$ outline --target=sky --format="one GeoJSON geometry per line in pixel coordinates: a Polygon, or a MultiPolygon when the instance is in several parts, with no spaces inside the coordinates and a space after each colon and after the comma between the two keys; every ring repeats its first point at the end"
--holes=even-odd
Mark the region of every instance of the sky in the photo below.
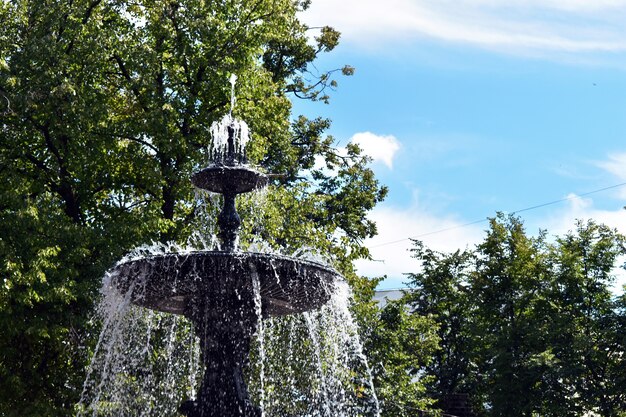
{"type": "MultiPolygon", "coordinates": [[[[372,211],[369,217],[377,222],[379,235],[366,241],[374,260],[357,262],[358,271],[365,276],[386,276],[379,289],[402,288],[406,280],[405,273],[418,271],[420,264],[410,257],[411,238],[418,238],[432,249],[443,251],[470,248],[484,238],[488,218],[499,212],[520,214],[531,236],[545,228],[550,235],[561,235],[574,228],[576,219],[594,219],[626,232],[626,28],[626,0],[367,0],[313,0],[310,9],[300,17],[312,28],[330,25],[342,33],[340,45],[317,61],[316,68],[323,71],[349,65],[357,68],[353,77],[340,77],[338,89],[332,92],[330,104],[295,101],[294,112],[311,116],[321,115],[334,120],[330,131],[340,147],[355,141],[373,159],[372,167],[381,183],[390,187],[387,199],[372,211]]],[[[618,283],[626,283],[626,273],[619,272],[618,283]]]]}

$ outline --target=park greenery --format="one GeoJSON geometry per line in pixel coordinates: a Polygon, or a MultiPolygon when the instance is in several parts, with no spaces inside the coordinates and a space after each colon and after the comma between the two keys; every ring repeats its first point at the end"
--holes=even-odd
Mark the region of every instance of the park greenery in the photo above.
{"type": "Polygon", "coordinates": [[[291,115],[291,98],[325,101],[337,82],[333,75],[352,74],[350,66],[319,73],[311,65],[317,55],[334,49],[340,34],[328,27],[312,31],[298,21],[296,13],[308,4],[284,0],[234,1],[165,0],[129,2],[113,0],[17,1],[0,2],[0,173],[0,275],[0,414],[10,416],[69,415],[79,396],[86,366],[98,333],[98,323],[91,320],[103,273],[131,248],[150,242],[185,241],[201,221],[200,202],[189,181],[190,173],[208,162],[209,126],[230,110],[230,74],[238,74],[236,116],[247,121],[254,136],[247,156],[276,177],[267,197],[268,204],[256,232],[263,240],[286,251],[305,246],[330,254],[348,279],[356,280],[350,261],[368,254],[359,242],[375,233],[375,226],[365,215],[387,192],[378,184],[359,149],[351,146],[343,154],[334,149],[334,138],[325,135],[329,120],[291,115]],[[317,160],[324,161],[324,170],[314,170],[317,160]]]}
{"type": "Polygon", "coordinates": [[[478,416],[572,416],[595,415],[609,417],[625,416],[626,407],[626,295],[617,296],[613,288],[616,262],[626,254],[626,239],[614,230],[591,221],[577,223],[569,233],[552,239],[544,231],[534,238],[527,234],[520,219],[500,215],[492,219],[484,241],[472,249],[445,254],[428,249],[421,242],[415,242],[413,256],[422,262],[422,271],[408,275],[410,288],[403,300],[414,314],[433,318],[436,322],[439,347],[432,360],[423,370],[429,396],[439,400],[456,393],[469,393],[478,416]]]}
{"type": "Polygon", "coordinates": [[[352,309],[358,321],[385,417],[416,416],[419,410],[437,410],[446,394],[469,393],[479,413],[491,416],[576,416],[592,409],[604,416],[618,416],[626,407],[626,296],[615,297],[609,289],[616,260],[625,253],[625,238],[600,224],[581,224],[571,233],[552,241],[547,234],[529,238],[519,218],[493,218],[485,241],[474,249],[448,254],[435,253],[416,241],[414,254],[424,265],[408,277],[411,290],[400,300],[381,307],[372,300],[378,281],[357,276],[351,262],[370,255],[361,242],[377,232],[367,215],[388,192],[376,179],[360,149],[352,144],[341,150],[327,133],[330,120],[293,114],[291,100],[329,101],[340,77],[353,75],[350,66],[319,71],[313,64],[317,57],[336,48],[340,33],[329,27],[312,29],[299,22],[297,12],[309,6],[307,0],[136,0],[0,1],[0,397],[0,416],[72,416],[100,328],[93,314],[104,272],[133,247],[154,242],[185,242],[207,222],[202,204],[188,180],[192,172],[207,164],[211,123],[230,111],[230,74],[238,74],[236,116],[249,123],[252,134],[247,156],[273,176],[261,210],[245,199],[241,201],[244,240],[259,240],[288,254],[306,246],[328,255],[355,291],[352,309]]]}

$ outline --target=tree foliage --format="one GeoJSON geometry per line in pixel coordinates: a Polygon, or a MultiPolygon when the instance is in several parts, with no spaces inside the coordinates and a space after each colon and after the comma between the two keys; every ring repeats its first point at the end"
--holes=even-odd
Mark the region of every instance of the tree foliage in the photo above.
{"type": "MultiPolygon", "coordinates": [[[[68,415],[80,392],[83,370],[97,331],[88,318],[104,271],[125,252],[143,242],[185,240],[198,223],[200,202],[188,181],[190,173],[206,163],[210,124],[229,111],[230,95],[229,74],[238,74],[236,116],[248,121],[254,138],[248,151],[251,160],[277,176],[266,200],[271,208],[262,215],[260,228],[247,225],[247,233],[257,234],[278,247],[316,246],[334,256],[339,268],[350,274],[350,260],[367,255],[360,242],[375,232],[375,225],[364,216],[387,192],[377,182],[358,148],[350,147],[347,157],[335,151],[333,138],[324,136],[330,121],[323,119],[291,118],[290,97],[328,101],[327,91],[337,85],[332,73],[311,73],[313,59],[336,46],[340,34],[327,27],[310,43],[307,27],[297,20],[297,11],[308,5],[289,0],[223,1],[185,0],[142,0],[135,2],[109,0],[36,1],[18,0],[0,2],[0,273],[0,335],[0,415],[68,415]],[[314,170],[317,157],[329,166],[323,170],[314,170]]],[[[346,66],[341,72],[349,75],[353,70],[346,66]]]]}
{"type": "Polygon", "coordinates": [[[473,388],[469,379],[471,343],[471,337],[468,331],[472,306],[471,297],[468,290],[468,282],[472,253],[458,251],[448,255],[441,254],[426,248],[420,241],[414,241],[413,256],[421,261],[422,269],[419,273],[409,274],[412,291],[406,294],[403,301],[408,303],[415,315],[429,317],[436,322],[439,345],[425,371],[426,375],[435,376],[428,385],[430,395],[441,401],[446,394],[469,392],[473,388]]]}
{"type": "Polygon", "coordinates": [[[431,314],[438,323],[442,349],[426,372],[434,379],[428,386],[429,392],[438,400],[455,393],[470,393],[478,414],[492,416],[577,416],[592,412],[607,416],[619,416],[626,407],[624,370],[626,365],[623,296],[617,298],[612,289],[617,259],[626,253],[625,238],[614,230],[594,222],[578,223],[575,230],[550,241],[545,232],[529,238],[520,219],[501,215],[491,220],[485,240],[473,250],[444,254],[425,249],[418,241],[413,255],[422,262],[422,271],[410,275],[413,290],[405,299],[417,314],[431,314]]]}
{"type": "Polygon", "coordinates": [[[386,301],[381,305],[373,300],[375,288],[380,280],[365,281],[361,279],[354,291],[360,299],[355,304],[355,315],[359,320],[359,328],[370,367],[380,406],[382,417],[410,417],[418,415],[424,410],[432,415],[436,412],[431,394],[426,392],[426,388],[433,378],[424,374],[439,351],[438,325],[429,315],[415,314],[402,300],[386,301]]]}

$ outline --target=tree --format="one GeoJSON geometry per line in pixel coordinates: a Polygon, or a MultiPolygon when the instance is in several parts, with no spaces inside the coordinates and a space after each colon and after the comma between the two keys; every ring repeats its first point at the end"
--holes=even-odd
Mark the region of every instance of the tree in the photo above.
{"type": "Polygon", "coordinates": [[[623,297],[615,297],[611,290],[617,259],[625,254],[624,237],[608,227],[591,222],[577,224],[576,230],[550,242],[545,231],[534,237],[527,236],[520,218],[500,216],[492,219],[484,241],[471,250],[449,254],[435,253],[417,242],[413,255],[422,261],[422,271],[410,275],[413,289],[405,298],[417,315],[429,314],[438,322],[442,348],[426,371],[433,379],[428,387],[434,397],[439,399],[456,392],[470,393],[474,401],[475,411],[482,416],[577,416],[587,413],[598,413],[604,416],[619,416],[624,408],[624,320],[623,297]]]}
{"type": "Polygon", "coordinates": [[[439,324],[428,315],[414,314],[404,300],[388,301],[382,307],[372,300],[375,288],[380,280],[373,280],[369,282],[360,281],[361,288],[357,288],[355,293],[362,298],[356,303],[356,317],[360,319],[359,327],[365,350],[370,364],[375,386],[383,417],[410,417],[418,415],[421,411],[432,412],[436,411],[431,393],[426,390],[433,376],[425,376],[426,370],[430,369],[431,363],[440,351],[438,334],[439,324]]]}
{"type": "MultiPolygon", "coordinates": [[[[375,233],[375,225],[364,216],[386,193],[366,166],[368,160],[353,146],[345,157],[334,150],[332,137],[323,137],[330,121],[300,117],[291,122],[289,95],[314,100],[328,101],[327,91],[337,85],[331,73],[310,74],[311,63],[321,53],[332,50],[339,40],[338,32],[325,27],[312,45],[308,40],[308,28],[297,20],[296,12],[309,4],[282,0],[205,2],[199,0],[122,2],[110,0],[37,1],[17,0],[0,4],[0,168],[0,269],[3,281],[0,298],[0,415],[68,415],[79,394],[83,372],[98,326],[89,320],[103,272],[129,248],[151,241],[185,240],[199,221],[200,205],[187,178],[193,170],[206,163],[210,124],[229,110],[229,74],[238,74],[236,115],[249,122],[254,139],[248,151],[249,158],[277,176],[267,198],[268,205],[279,204],[294,210],[268,209],[257,231],[248,222],[246,233],[256,234],[274,244],[294,248],[306,244],[331,253],[340,269],[352,276],[350,260],[368,255],[359,242],[375,233]],[[317,156],[325,160],[330,170],[312,170],[317,156]]],[[[351,74],[352,68],[344,67],[343,74],[351,74]]]]}
{"type": "MultiPolygon", "coordinates": [[[[608,227],[591,222],[577,222],[576,230],[558,239],[551,255],[554,272],[554,277],[548,297],[555,301],[550,316],[552,352],[557,360],[557,371],[550,387],[556,386],[554,395],[569,399],[567,404],[562,405],[571,409],[573,416],[585,411],[599,412],[602,416],[618,416],[626,407],[626,388],[623,370],[626,365],[626,346],[623,329],[624,311],[620,307],[620,298],[615,298],[611,288],[614,281],[613,271],[618,257],[625,253],[624,238],[608,227]]],[[[552,415],[559,415],[556,411],[552,415]]]]}
{"type": "Polygon", "coordinates": [[[542,317],[537,306],[543,285],[548,279],[544,255],[546,245],[544,232],[536,238],[529,238],[526,234],[521,220],[514,217],[501,217],[491,220],[485,241],[477,247],[476,271],[472,280],[472,294],[479,306],[477,310],[477,335],[483,334],[483,339],[478,346],[478,356],[482,365],[479,371],[482,375],[481,385],[490,407],[490,416],[530,416],[534,414],[542,392],[542,378],[550,364],[550,354],[543,337],[545,330],[542,317]]]}
{"type": "Polygon", "coordinates": [[[431,318],[437,323],[437,334],[439,338],[439,349],[435,351],[431,362],[424,370],[432,379],[427,386],[429,395],[438,400],[440,407],[447,396],[455,394],[476,393],[477,389],[474,379],[472,342],[473,344],[473,311],[475,307],[469,291],[469,274],[475,260],[473,253],[466,251],[459,251],[449,254],[439,253],[427,248],[419,241],[414,241],[412,256],[421,262],[421,272],[408,274],[408,284],[412,291],[406,293],[403,300],[410,307],[413,314],[431,318]]]}

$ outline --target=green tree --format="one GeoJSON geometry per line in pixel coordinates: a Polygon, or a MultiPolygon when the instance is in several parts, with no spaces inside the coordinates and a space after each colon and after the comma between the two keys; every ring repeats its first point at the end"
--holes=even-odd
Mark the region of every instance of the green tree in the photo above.
{"type": "Polygon", "coordinates": [[[418,241],[413,253],[422,263],[421,272],[410,274],[413,290],[405,297],[418,315],[429,314],[438,322],[442,348],[428,368],[426,373],[434,379],[427,385],[435,399],[457,392],[470,393],[478,414],[492,416],[578,416],[587,413],[598,413],[604,416],[619,416],[624,409],[624,317],[623,296],[616,298],[611,290],[617,259],[625,254],[624,237],[608,227],[591,222],[577,224],[576,230],[550,242],[545,231],[534,237],[527,236],[520,218],[500,216],[492,219],[484,241],[470,251],[442,254],[426,249],[418,241]]]}
{"type": "Polygon", "coordinates": [[[479,346],[478,355],[484,368],[479,371],[484,378],[481,382],[490,407],[490,416],[530,416],[536,413],[543,392],[542,379],[550,366],[552,356],[545,340],[545,318],[541,313],[540,295],[549,277],[545,259],[546,246],[545,233],[541,233],[536,239],[527,236],[522,223],[517,217],[491,219],[491,227],[484,242],[477,247],[476,273],[473,279],[472,288],[476,302],[481,306],[477,311],[477,334],[484,333],[483,340],[479,346]]]}
{"type": "Polygon", "coordinates": [[[469,275],[474,262],[473,252],[467,251],[459,251],[449,254],[440,253],[427,248],[420,241],[414,241],[412,256],[421,262],[421,272],[408,274],[408,284],[412,291],[406,293],[403,300],[416,315],[431,317],[437,324],[437,334],[440,340],[439,349],[435,351],[431,362],[425,369],[426,374],[432,378],[428,385],[428,393],[440,402],[450,395],[470,393],[476,394],[475,371],[472,366],[473,362],[473,317],[475,306],[469,292],[469,275]]]}
{"type": "MultiPolygon", "coordinates": [[[[11,416],[67,415],[76,401],[97,329],[89,319],[103,272],[133,246],[152,241],[185,240],[198,223],[199,205],[188,179],[191,172],[206,163],[210,125],[230,109],[229,74],[238,74],[236,115],[249,123],[254,138],[248,151],[250,158],[278,176],[274,182],[282,187],[269,190],[261,230],[248,225],[245,233],[258,234],[275,245],[319,247],[336,259],[338,267],[352,277],[350,260],[368,255],[360,241],[375,233],[375,225],[364,216],[387,192],[378,184],[358,148],[350,146],[347,157],[335,151],[332,138],[323,136],[329,120],[300,117],[291,121],[290,97],[328,101],[327,91],[337,85],[331,73],[310,74],[312,60],[335,47],[340,34],[325,27],[311,44],[307,29],[295,14],[309,3],[286,0],[230,1],[156,0],[129,2],[110,0],[39,1],[17,0],[0,2],[0,274],[0,335],[0,414],[11,416]],[[317,156],[326,160],[328,170],[312,170],[317,156]]],[[[349,76],[353,70],[347,66],[341,71],[349,76]]]]}
{"type": "MultiPolygon", "coordinates": [[[[553,397],[568,398],[560,405],[561,409],[571,409],[571,415],[578,415],[583,412],[595,411],[604,416],[619,416],[626,408],[626,385],[623,371],[626,366],[626,347],[623,328],[624,312],[614,295],[611,287],[614,281],[613,271],[618,257],[625,253],[625,238],[608,227],[591,222],[577,222],[576,230],[558,239],[551,255],[554,276],[548,296],[553,302],[550,316],[551,336],[550,344],[558,365],[550,387],[555,391],[553,397]]],[[[552,415],[565,415],[562,411],[554,410],[552,415]]]]}
{"type": "Polygon", "coordinates": [[[356,294],[362,298],[357,301],[355,315],[360,321],[359,327],[365,350],[369,361],[374,382],[383,417],[409,417],[418,415],[420,411],[436,411],[432,397],[426,390],[432,376],[426,376],[425,372],[439,349],[438,324],[429,316],[412,313],[410,308],[403,300],[389,301],[380,307],[372,298],[379,280],[360,281],[361,288],[356,288],[356,294]]]}

